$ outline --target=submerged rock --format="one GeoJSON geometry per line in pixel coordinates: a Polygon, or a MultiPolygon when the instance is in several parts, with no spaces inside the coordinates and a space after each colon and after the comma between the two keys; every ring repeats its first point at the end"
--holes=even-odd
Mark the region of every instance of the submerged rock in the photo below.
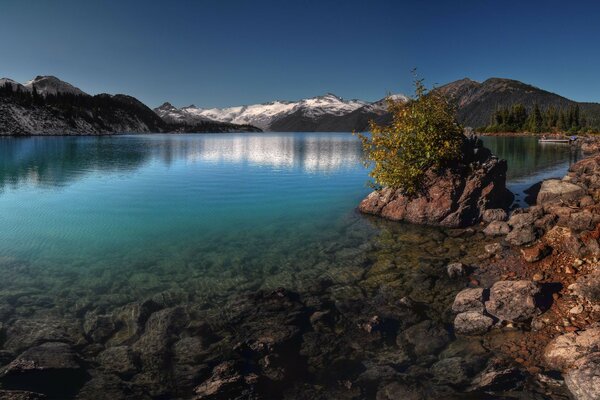
{"type": "Polygon", "coordinates": [[[486,210],[508,208],[512,202],[513,196],[505,187],[507,162],[497,158],[487,149],[482,147],[481,141],[466,139],[463,148],[463,159],[454,163],[441,171],[431,169],[426,172],[421,192],[417,197],[404,196],[400,190],[388,188],[373,192],[359,204],[359,210],[364,213],[378,215],[391,220],[420,224],[450,227],[462,227],[471,225],[481,220],[486,210]]]}
{"type": "Polygon", "coordinates": [[[448,276],[451,278],[455,278],[463,276],[467,274],[467,268],[464,264],[460,263],[451,263],[446,267],[448,276]]]}
{"type": "Polygon", "coordinates": [[[79,358],[68,344],[55,342],[49,342],[27,350],[0,371],[0,382],[4,388],[37,391],[52,397],[59,395],[67,396],[76,393],[86,379],[86,373],[80,363],[79,358]]]}

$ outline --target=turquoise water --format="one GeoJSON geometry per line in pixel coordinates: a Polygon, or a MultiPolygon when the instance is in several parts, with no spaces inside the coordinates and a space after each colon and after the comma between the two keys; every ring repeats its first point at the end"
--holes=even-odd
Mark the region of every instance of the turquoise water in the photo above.
{"type": "MultiPolygon", "coordinates": [[[[223,290],[252,289],[282,285],[297,287],[331,269],[350,264],[333,251],[348,249],[350,255],[380,229],[354,211],[358,203],[369,191],[367,170],[362,166],[359,140],[347,133],[253,133],[247,134],[160,135],[136,135],[105,137],[41,137],[0,139],[0,263],[6,272],[4,283],[14,288],[24,284],[62,290],[71,282],[84,291],[141,296],[161,290],[186,287],[193,281],[193,290],[213,294],[223,290]]],[[[528,138],[485,138],[486,143],[501,156],[509,159],[509,178],[513,189],[529,185],[545,174],[564,174],[572,158],[567,147],[542,147],[528,138]]]]}

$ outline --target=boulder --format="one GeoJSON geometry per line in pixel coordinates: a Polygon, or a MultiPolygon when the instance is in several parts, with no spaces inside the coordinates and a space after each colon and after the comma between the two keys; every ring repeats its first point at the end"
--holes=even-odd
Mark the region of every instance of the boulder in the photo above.
{"type": "Polygon", "coordinates": [[[536,300],[536,296],[540,293],[540,289],[538,285],[531,281],[523,280],[518,281],[497,281],[490,289],[489,300],[485,302],[485,306],[488,313],[503,321],[520,322],[528,320],[540,313],[536,300]]]}
{"type": "Polygon", "coordinates": [[[555,226],[547,232],[543,239],[547,243],[554,249],[578,257],[583,257],[586,253],[586,249],[585,245],[576,233],[570,228],[558,226],[555,226]]]}
{"type": "Polygon", "coordinates": [[[586,195],[586,190],[580,186],[572,183],[557,179],[550,179],[543,182],[537,197],[537,204],[543,205],[551,203],[576,203],[581,198],[586,195]]]}
{"type": "Polygon", "coordinates": [[[110,347],[102,352],[96,357],[102,369],[126,377],[134,375],[138,369],[139,360],[136,354],[127,346],[118,346],[114,347],[110,347]]]}
{"type": "Polygon", "coordinates": [[[442,325],[431,320],[425,320],[405,330],[402,336],[403,340],[412,346],[414,354],[418,357],[428,355],[435,354],[444,348],[450,341],[450,336],[447,330],[442,325]]]}
{"type": "MultiPolygon", "coordinates": [[[[526,226],[532,226],[535,220],[535,214],[527,212],[522,212],[518,213],[514,212],[511,216],[507,223],[511,228],[515,229],[520,228],[526,226]]],[[[516,211],[522,211],[521,209],[516,211]]]]}
{"type": "Polygon", "coordinates": [[[600,302],[600,270],[597,269],[592,272],[586,275],[581,276],[576,280],[575,284],[570,287],[574,294],[578,296],[591,302],[600,302]]]}
{"type": "Polygon", "coordinates": [[[540,260],[551,254],[553,248],[544,243],[540,242],[530,247],[524,248],[521,249],[521,253],[525,261],[532,263],[540,260]]]}
{"type": "Polygon", "coordinates": [[[508,217],[508,213],[503,209],[499,208],[497,209],[488,209],[483,212],[482,217],[482,221],[487,223],[494,222],[505,221],[508,217]]]}
{"type": "Polygon", "coordinates": [[[512,245],[516,246],[520,246],[528,244],[534,242],[538,237],[538,231],[533,224],[529,225],[524,225],[513,228],[506,236],[506,241],[512,245]]]}
{"type": "Polygon", "coordinates": [[[573,369],[569,370],[564,376],[566,385],[576,400],[596,400],[600,399],[600,352],[598,352],[584,357],[576,362],[573,369]]]}
{"type": "Polygon", "coordinates": [[[493,221],[489,223],[489,224],[483,231],[483,233],[487,236],[496,236],[505,235],[509,233],[510,231],[510,227],[507,222],[501,221],[493,221]]]}
{"type": "Polygon", "coordinates": [[[484,290],[481,288],[473,288],[471,289],[465,289],[458,293],[455,298],[454,302],[452,306],[452,311],[456,313],[460,313],[470,311],[475,311],[481,313],[484,311],[484,290]]]}
{"type": "Polygon", "coordinates": [[[258,382],[259,378],[257,374],[247,371],[247,368],[234,361],[225,361],[214,368],[211,376],[206,380],[194,389],[196,395],[195,399],[205,399],[250,398],[250,394],[255,391],[253,388],[258,382]]]}
{"type": "Polygon", "coordinates": [[[467,269],[465,265],[461,263],[452,263],[447,266],[447,273],[450,278],[455,278],[463,276],[467,274],[467,269]]]}
{"type": "Polygon", "coordinates": [[[431,368],[432,375],[434,380],[442,384],[461,385],[469,383],[472,377],[476,372],[473,363],[468,362],[462,357],[449,357],[436,362],[431,368]]]}
{"type": "Polygon", "coordinates": [[[371,193],[359,204],[359,209],[362,213],[377,215],[392,220],[420,224],[450,227],[465,227],[480,221],[485,211],[491,209],[507,209],[513,201],[513,195],[506,188],[506,161],[497,159],[487,149],[483,148],[480,140],[465,139],[462,159],[454,162],[443,169],[430,169],[426,170],[420,193],[413,197],[405,196],[402,191],[387,187],[371,193]]]}
{"type": "Polygon", "coordinates": [[[478,335],[486,333],[493,325],[493,319],[476,311],[467,311],[458,314],[454,321],[454,328],[456,333],[462,335],[478,335]]]}
{"type": "Polygon", "coordinates": [[[559,370],[564,370],[573,366],[577,360],[596,352],[600,352],[600,328],[592,328],[579,332],[572,332],[561,335],[553,339],[546,347],[544,351],[544,359],[548,367],[559,370]]]}

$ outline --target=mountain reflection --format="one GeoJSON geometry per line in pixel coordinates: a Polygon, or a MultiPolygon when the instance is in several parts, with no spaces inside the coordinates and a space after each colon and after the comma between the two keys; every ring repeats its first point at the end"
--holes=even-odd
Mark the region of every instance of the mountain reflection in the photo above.
{"type": "Polygon", "coordinates": [[[137,135],[102,137],[56,137],[0,138],[0,188],[25,184],[40,186],[61,186],[95,172],[133,172],[154,161],[169,166],[177,162],[192,163],[206,163],[245,164],[281,169],[297,169],[312,173],[328,172],[346,168],[353,168],[360,164],[361,158],[360,142],[349,134],[237,134],[211,135],[137,135]]]}

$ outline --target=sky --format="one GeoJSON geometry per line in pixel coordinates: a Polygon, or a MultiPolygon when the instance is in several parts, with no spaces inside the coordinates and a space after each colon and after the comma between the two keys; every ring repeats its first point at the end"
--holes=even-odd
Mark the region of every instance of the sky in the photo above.
{"type": "Polygon", "coordinates": [[[136,97],[153,108],[167,101],[177,106],[220,107],[278,100],[294,100],[330,92],[342,97],[373,101],[392,93],[412,93],[411,69],[415,68],[428,85],[439,85],[467,77],[479,81],[492,77],[517,79],[575,100],[600,102],[600,1],[529,1],[455,0],[435,1],[367,0],[319,1],[249,0],[168,0],[161,1],[95,0],[0,0],[0,75],[24,82],[38,75],[54,75],[90,93],[125,93],[136,97]]]}

